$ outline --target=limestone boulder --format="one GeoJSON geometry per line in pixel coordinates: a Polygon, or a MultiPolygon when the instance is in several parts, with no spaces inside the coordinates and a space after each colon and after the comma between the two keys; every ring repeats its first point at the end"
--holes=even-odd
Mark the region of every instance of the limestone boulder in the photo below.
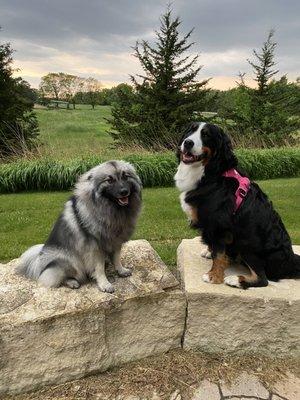
{"type": "Polygon", "coordinates": [[[109,280],[114,281],[115,294],[101,293],[93,282],[74,290],[63,287],[56,289],[48,289],[38,286],[36,282],[16,275],[13,270],[17,260],[5,265],[0,265],[0,394],[34,390],[44,385],[57,384],[74,379],[130,361],[161,353],[180,346],[185,322],[186,301],[183,293],[178,288],[178,282],[146,240],[129,241],[124,247],[122,253],[123,264],[133,268],[133,276],[121,279],[111,272],[109,280]]]}
{"type": "MultiPolygon", "coordinates": [[[[189,240],[183,240],[178,249],[178,264],[183,288],[186,294],[188,307],[187,314],[186,329],[184,339],[184,349],[199,349],[204,352],[225,353],[230,354],[254,353],[271,357],[287,357],[300,358],[300,353],[300,280],[283,280],[279,282],[269,282],[269,286],[261,288],[251,288],[247,290],[240,289],[221,284],[204,283],[201,276],[211,268],[212,261],[201,257],[200,253],[206,248],[201,242],[200,237],[189,240]]],[[[226,275],[232,275],[244,271],[242,266],[235,266],[227,270],[226,275]]],[[[295,246],[294,251],[300,253],[300,246],[295,246]]]]}

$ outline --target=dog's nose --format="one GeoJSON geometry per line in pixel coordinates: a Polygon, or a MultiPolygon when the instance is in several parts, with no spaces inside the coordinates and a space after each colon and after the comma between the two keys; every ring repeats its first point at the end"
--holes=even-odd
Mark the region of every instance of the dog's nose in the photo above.
{"type": "Polygon", "coordinates": [[[125,197],[129,195],[129,193],[128,189],[124,188],[122,189],[121,189],[119,193],[120,193],[121,196],[125,197]]]}
{"type": "Polygon", "coordinates": [[[193,148],[194,144],[194,142],[192,140],[188,139],[187,138],[184,142],[184,146],[185,150],[189,151],[190,150],[193,148]]]}

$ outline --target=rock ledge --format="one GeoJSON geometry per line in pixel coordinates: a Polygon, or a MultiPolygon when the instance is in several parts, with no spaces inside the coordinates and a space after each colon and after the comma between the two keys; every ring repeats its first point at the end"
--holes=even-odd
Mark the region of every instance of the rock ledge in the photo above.
{"type": "MultiPolygon", "coordinates": [[[[299,336],[300,328],[300,280],[283,280],[277,283],[271,282],[268,287],[244,290],[230,287],[224,284],[216,285],[203,282],[201,276],[211,268],[211,260],[201,258],[200,254],[204,247],[199,237],[183,240],[178,249],[178,267],[180,272],[183,288],[186,294],[188,306],[185,336],[184,341],[184,349],[197,349],[209,353],[226,353],[231,354],[254,353],[271,357],[285,357],[300,358],[299,336]]],[[[236,274],[238,270],[229,269],[228,275],[236,274]]],[[[294,246],[294,251],[300,253],[300,246],[294,246]]]]}
{"type": "Polygon", "coordinates": [[[129,241],[123,248],[122,257],[124,265],[133,266],[133,275],[129,278],[118,278],[115,274],[111,275],[116,290],[114,294],[101,293],[93,283],[88,284],[75,291],[67,288],[49,289],[40,287],[34,282],[15,275],[13,269],[16,260],[0,267],[0,394],[33,390],[46,385],[57,384],[71,380],[130,361],[161,353],[180,346],[185,322],[186,301],[183,293],[179,290],[177,281],[146,240],[129,241]]]}

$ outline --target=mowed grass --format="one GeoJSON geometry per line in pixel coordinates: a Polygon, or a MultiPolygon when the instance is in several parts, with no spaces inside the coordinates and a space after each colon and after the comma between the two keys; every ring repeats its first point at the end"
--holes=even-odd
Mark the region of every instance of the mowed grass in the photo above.
{"type": "MultiPolygon", "coordinates": [[[[117,147],[112,138],[108,133],[110,126],[106,119],[111,116],[111,110],[110,106],[96,106],[94,110],[88,105],[76,105],[76,109],[55,109],[39,108],[35,109],[39,124],[40,134],[39,138],[41,143],[38,153],[38,157],[62,160],[87,157],[93,155],[101,156],[105,160],[115,158],[122,158],[122,156],[133,153],[134,149],[125,150],[117,147]]],[[[136,149],[139,153],[142,149],[136,149]]]]}
{"type": "MultiPolygon", "coordinates": [[[[27,193],[0,195],[0,215],[1,225],[0,240],[1,244],[0,253],[0,261],[4,262],[17,257],[27,248],[31,245],[44,242],[54,222],[61,210],[66,199],[70,196],[70,192],[44,192],[42,193],[27,193]]],[[[153,246],[165,262],[173,269],[176,264],[176,249],[182,239],[196,236],[197,232],[190,229],[179,204],[178,193],[175,188],[155,188],[153,189],[144,189],[143,196],[143,209],[134,238],[140,238],[147,239],[153,246]]],[[[258,182],[273,202],[276,209],[280,214],[291,236],[293,243],[300,244],[300,177],[290,179],[280,179],[258,182]]]]}
{"type": "Polygon", "coordinates": [[[66,159],[100,153],[101,154],[109,151],[112,143],[112,137],[106,132],[109,126],[106,120],[111,114],[109,106],[99,106],[92,110],[91,106],[83,105],[77,105],[75,110],[59,109],[36,109],[40,130],[40,140],[42,144],[40,151],[42,156],[61,159],[66,159]]]}

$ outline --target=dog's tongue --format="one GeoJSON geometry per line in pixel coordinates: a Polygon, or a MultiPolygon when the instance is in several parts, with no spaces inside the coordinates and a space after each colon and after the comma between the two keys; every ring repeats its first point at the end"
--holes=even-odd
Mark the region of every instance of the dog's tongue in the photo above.
{"type": "Polygon", "coordinates": [[[118,201],[120,205],[128,205],[129,198],[127,197],[129,196],[125,196],[125,197],[118,198],[118,201]]]}
{"type": "Polygon", "coordinates": [[[195,157],[191,154],[184,153],[183,156],[183,161],[188,162],[194,161],[195,157]]]}

